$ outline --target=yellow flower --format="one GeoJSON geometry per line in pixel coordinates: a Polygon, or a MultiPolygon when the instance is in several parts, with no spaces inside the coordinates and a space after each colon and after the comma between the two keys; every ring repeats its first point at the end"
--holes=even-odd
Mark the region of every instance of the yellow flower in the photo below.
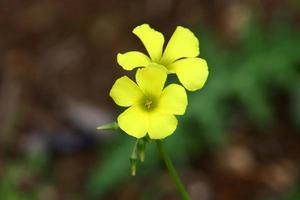
{"type": "Polygon", "coordinates": [[[180,82],[181,82],[186,89],[193,91],[202,88],[208,76],[208,68],[205,60],[197,57],[199,54],[199,41],[189,29],[179,26],[176,29],[169,41],[164,51],[163,52],[164,38],[163,34],[153,29],[148,24],[144,24],[136,27],[132,32],[141,40],[149,54],[150,58],[146,55],[138,51],[131,51],[123,54],[119,53],[117,58],[118,63],[126,70],[131,70],[137,67],[145,67],[152,63],[154,63],[159,67],[166,70],[169,74],[176,73],[180,82]]]}
{"type": "Polygon", "coordinates": [[[118,117],[118,124],[121,129],[133,137],[140,138],[144,137],[147,133],[151,139],[161,139],[170,135],[175,131],[178,122],[174,115],[183,115],[186,109],[187,103],[187,97],[185,89],[181,86],[177,84],[171,84],[164,88],[165,80],[166,82],[167,75],[162,69],[157,68],[156,64],[151,64],[152,66],[146,68],[138,69],[136,73],[136,80],[137,84],[126,76],[119,78],[114,84],[110,92],[110,95],[118,106],[129,107],[122,113],[118,117]]]}

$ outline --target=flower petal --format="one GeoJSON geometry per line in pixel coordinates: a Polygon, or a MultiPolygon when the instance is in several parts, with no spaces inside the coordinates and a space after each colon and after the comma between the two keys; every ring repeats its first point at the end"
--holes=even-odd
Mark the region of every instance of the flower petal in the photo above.
{"type": "Polygon", "coordinates": [[[127,107],[132,105],[136,103],[143,97],[143,93],[142,92],[136,84],[130,79],[126,76],[124,76],[116,80],[110,91],[110,95],[113,99],[117,105],[127,107]]]}
{"type": "Polygon", "coordinates": [[[123,67],[123,69],[127,70],[131,70],[137,67],[143,67],[147,66],[150,62],[150,58],[144,54],[140,52],[136,51],[132,51],[123,54],[119,53],[117,56],[117,61],[119,65],[123,67]]]}
{"type": "Polygon", "coordinates": [[[163,90],[159,101],[159,111],[165,113],[179,115],[183,115],[186,109],[188,103],[187,100],[187,95],[185,90],[182,86],[175,84],[170,84],[163,90]]]}
{"type": "Polygon", "coordinates": [[[177,75],[179,79],[179,80],[187,90],[192,91],[198,90],[198,89],[202,88],[207,79],[209,73],[208,70],[207,62],[203,59],[199,58],[185,58],[187,59],[182,59],[175,62],[168,66],[169,70],[174,71],[177,75]]]}
{"type": "Polygon", "coordinates": [[[117,120],[118,120],[118,124],[121,129],[129,135],[130,135],[137,138],[141,138],[145,136],[147,132],[149,124],[148,121],[148,113],[144,111],[138,106],[131,106],[131,107],[127,109],[122,113],[119,116],[117,120]]]}
{"type": "Polygon", "coordinates": [[[174,32],[167,45],[161,60],[161,63],[167,65],[181,58],[190,57],[195,57],[199,55],[199,42],[195,35],[188,29],[180,26],[178,26],[174,32]]]}
{"type": "Polygon", "coordinates": [[[177,126],[178,122],[175,116],[170,114],[164,114],[157,112],[152,112],[150,113],[149,114],[149,128],[148,133],[150,138],[153,139],[162,139],[172,134],[175,130],[177,126]]]}
{"type": "Polygon", "coordinates": [[[147,68],[138,69],[136,73],[136,81],[140,88],[144,93],[146,96],[150,96],[159,97],[163,89],[167,76],[166,72],[163,70],[157,67],[145,67],[147,68]]]}
{"type": "Polygon", "coordinates": [[[163,34],[150,27],[148,24],[143,24],[139,26],[138,25],[135,29],[134,27],[133,33],[141,40],[149,54],[151,58],[154,62],[158,62],[160,59],[162,55],[162,51],[164,42],[164,38],[163,34]]]}

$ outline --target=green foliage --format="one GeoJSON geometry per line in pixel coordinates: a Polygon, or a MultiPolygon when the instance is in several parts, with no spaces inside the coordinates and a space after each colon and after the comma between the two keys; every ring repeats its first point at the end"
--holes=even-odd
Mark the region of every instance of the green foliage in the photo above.
{"type": "Polygon", "coordinates": [[[95,196],[102,195],[110,188],[116,184],[129,179],[130,175],[129,160],[130,151],[134,143],[134,140],[128,140],[131,138],[126,138],[120,134],[119,138],[115,141],[108,147],[104,149],[105,154],[103,158],[101,158],[101,163],[92,171],[92,175],[89,182],[87,186],[88,192],[91,196],[95,196]]]}
{"type": "MultiPolygon", "coordinates": [[[[291,114],[294,118],[295,125],[300,125],[300,87],[299,67],[300,59],[299,55],[300,49],[300,32],[285,24],[274,25],[263,31],[256,23],[251,23],[236,48],[228,49],[222,48],[216,41],[216,37],[206,31],[208,29],[198,29],[198,35],[201,41],[201,57],[205,58],[208,62],[210,73],[207,83],[201,91],[189,94],[189,105],[185,116],[181,117],[177,131],[173,136],[165,140],[168,150],[178,166],[179,163],[183,164],[195,150],[198,155],[203,146],[226,144],[226,130],[231,121],[233,110],[244,113],[258,128],[267,127],[274,118],[274,91],[282,91],[291,97],[291,114]]],[[[118,135],[116,140],[111,144],[109,149],[104,149],[105,155],[92,174],[89,184],[88,189],[94,197],[102,195],[112,187],[126,182],[130,176],[129,163],[128,159],[134,140],[126,136],[118,135]]],[[[136,179],[141,178],[143,173],[151,172],[157,175],[158,157],[154,144],[147,146],[145,163],[138,166],[136,179]]]]}
{"type": "Polygon", "coordinates": [[[18,162],[10,163],[6,163],[2,167],[3,172],[0,177],[0,199],[15,200],[31,200],[38,199],[39,194],[39,190],[43,189],[43,184],[33,185],[37,183],[33,181],[34,177],[38,174],[43,173],[45,169],[48,164],[49,155],[46,154],[45,151],[36,151],[29,154],[22,160],[18,162]]]}
{"type": "MultiPolygon", "coordinates": [[[[274,103],[273,99],[274,91],[282,90],[296,100],[294,102],[296,108],[297,101],[299,94],[292,92],[299,89],[295,83],[299,82],[299,72],[296,64],[299,63],[300,41],[300,32],[296,30],[292,30],[289,26],[282,24],[272,27],[268,30],[263,31],[256,24],[252,24],[240,43],[238,48],[231,51],[222,49],[216,45],[212,45],[213,38],[209,38],[207,34],[201,37],[203,53],[202,56],[208,60],[210,72],[209,79],[204,89],[198,94],[191,96],[189,103],[189,109],[186,114],[197,123],[202,125],[200,127],[206,131],[202,132],[198,131],[191,127],[189,128],[200,134],[205,134],[206,141],[214,144],[223,141],[226,127],[230,122],[232,111],[229,110],[237,107],[244,111],[251,120],[259,127],[263,128],[269,125],[272,121],[274,113],[274,103]],[[233,101],[231,105],[227,102],[233,101]]],[[[296,111],[294,107],[290,109],[298,116],[300,112],[300,108],[296,111]]]]}
{"type": "Polygon", "coordinates": [[[266,198],[261,198],[261,200],[299,200],[300,198],[300,189],[299,184],[296,184],[295,186],[288,190],[285,194],[277,196],[278,197],[266,198]]]}
{"type": "Polygon", "coordinates": [[[4,169],[6,173],[2,175],[0,183],[0,195],[1,199],[18,200],[31,200],[33,196],[31,193],[26,192],[26,193],[21,190],[20,191],[21,184],[20,186],[21,181],[20,179],[28,176],[28,171],[27,171],[25,166],[21,165],[7,165],[5,169],[4,169]]]}
{"type": "Polygon", "coordinates": [[[285,195],[283,195],[285,196],[279,199],[281,200],[299,200],[300,198],[300,189],[299,185],[298,185],[294,187],[285,195]]]}
{"type": "MultiPolygon", "coordinates": [[[[134,180],[138,177],[132,177],[130,171],[130,162],[129,158],[136,140],[128,136],[123,133],[119,133],[116,139],[101,151],[105,152],[104,153],[103,158],[99,159],[99,164],[92,170],[90,179],[87,185],[88,194],[95,198],[102,195],[115,185],[119,185],[130,179],[134,180]]],[[[147,145],[145,153],[145,160],[142,164],[138,161],[137,168],[137,173],[139,177],[143,177],[143,174],[147,173],[147,171],[152,170],[157,167],[158,158],[154,156],[156,153],[154,145],[147,145]]]]}

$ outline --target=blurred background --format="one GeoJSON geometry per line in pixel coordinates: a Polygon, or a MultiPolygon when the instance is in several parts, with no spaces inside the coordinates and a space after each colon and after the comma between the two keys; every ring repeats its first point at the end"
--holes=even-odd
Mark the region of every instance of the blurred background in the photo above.
{"type": "Polygon", "coordinates": [[[157,151],[155,144],[147,145],[145,163],[138,165],[137,177],[130,177],[129,158],[135,140],[120,131],[111,133],[96,132],[95,126],[114,121],[121,111],[107,95],[114,81],[125,73],[116,63],[116,53],[132,50],[145,51],[140,42],[131,32],[134,27],[143,23],[147,23],[164,33],[167,41],[178,24],[190,28],[200,40],[201,57],[206,59],[209,65],[210,75],[204,89],[189,94],[189,105],[185,116],[179,117],[179,125],[175,134],[164,141],[171,156],[193,200],[300,200],[300,168],[300,2],[296,0],[227,0],[134,0],[130,1],[80,0],[73,1],[67,0],[5,0],[0,2],[0,200],[72,200],[95,199],[118,200],[180,200],[179,196],[157,151]]]}

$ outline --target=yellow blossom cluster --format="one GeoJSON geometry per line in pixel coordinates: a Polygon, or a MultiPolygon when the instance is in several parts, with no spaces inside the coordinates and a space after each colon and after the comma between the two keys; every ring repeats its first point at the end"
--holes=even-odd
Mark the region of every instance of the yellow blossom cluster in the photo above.
{"type": "Polygon", "coordinates": [[[118,116],[118,124],[121,129],[128,134],[136,138],[142,138],[148,134],[151,139],[162,139],[172,134],[176,129],[178,122],[175,115],[184,115],[188,103],[186,91],[195,91],[202,88],[208,77],[208,69],[206,61],[198,57],[199,55],[199,41],[189,29],[178,26],[164,49],[164,38],[163,34],[153,29],[147,23],[134,28],[133,32],[142,42],[150,56],[138,51],[132,51],[125,53],[118,53],[117,58],[118,64],[126,70],[132,70],[136,68],[135,82],[126,76],[117,79],[109,93],[117,105],[128,108],[118,116]],[[179,81],[183,86],[173,83],[165,86],[168,74],[176,74],[179,81]]]}

